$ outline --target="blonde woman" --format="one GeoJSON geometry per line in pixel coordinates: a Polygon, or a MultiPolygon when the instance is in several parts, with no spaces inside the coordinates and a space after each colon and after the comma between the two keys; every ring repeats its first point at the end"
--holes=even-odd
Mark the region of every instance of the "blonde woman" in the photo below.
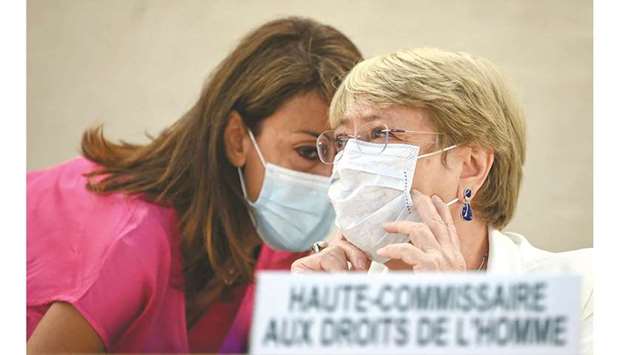
{"type": "Polygon", "coordinates": [[[372,272],[394,270],[433,271],[452,271],[483,270],[487,272],[575,272],[584,275],[582,296],[583,346],[586,353],[591,353],[592,311],[591,249],[560,253],[552,253],[535,248],[521,235],[502,231],[514,215],[520,188],[525,152],[525,123],[521,110],[502,77],[489,61],[463,53],[455,53],[434,49],[413,49],[369,59],[357,65],[348,75],[336,93],[330,108],[330,123],[334,129],[324,132],[316,142],[322,162],[334,166],[329,195],[336,212],[336,222],[342,236],[330,241],[317,243],[314,254],[297,260],[292,266],[293,271],[327,271],[368,270],[372,272]]]}

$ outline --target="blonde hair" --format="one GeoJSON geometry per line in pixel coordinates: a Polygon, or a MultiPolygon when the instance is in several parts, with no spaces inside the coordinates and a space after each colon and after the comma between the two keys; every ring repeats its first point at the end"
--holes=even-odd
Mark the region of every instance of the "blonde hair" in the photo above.
{"type": "Polygon", "coordinates": [[[492,226],[500,229],[506,226],[514,215],[522,177],[522,168],[525,158],[525,124],[522,112],[508,87],[505,79],[488,60],[460,52],[456,53],[437,49],[422,48],[400,51],[366,60],[358,64],[346,77],[333,98],[330,108],[330,124],[334,127],[340,124],[353,103],[360,102],[380,107],[397,106],[427,109],[438,131],[444,134],[441,144],[476,144],[494,150],[494,162],[486,179],[473,202],[479,217],[492,226]]]}

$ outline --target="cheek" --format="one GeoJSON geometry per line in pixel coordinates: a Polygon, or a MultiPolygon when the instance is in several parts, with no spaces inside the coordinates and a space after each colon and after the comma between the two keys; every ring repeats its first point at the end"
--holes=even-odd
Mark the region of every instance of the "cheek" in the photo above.
{"type": "Polygon", "coordinates": [[[317,175],[327,176],[331,176],[333,166],[331,165],[327,165],[320,162],[316,163],[315,162],[315,167],[308,172],[317,175]]]}
{"type": "Polygon", "coordinates": [[[451,173],[449,169],[444,166],[440,159],[420,159],[417,163],[413,181],[413,188],[425,194],[430,196],[434,194],[439,195],[442,199],[454,197],[452,192],[458,182],[451,173]]]}
{"type": "Polygon", "coordinates": [[[438,174],[434,166],[430,165],[428,160],[418,160],[415,171],[413,181],[413,188],[427,195],[433,192],[433,186],[435,181],[438,174]]]}

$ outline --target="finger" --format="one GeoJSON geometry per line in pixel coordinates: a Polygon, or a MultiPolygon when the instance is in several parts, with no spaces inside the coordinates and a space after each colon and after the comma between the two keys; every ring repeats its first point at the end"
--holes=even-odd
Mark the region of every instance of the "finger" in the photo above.
{"type": "Polygon", "coordinates": [[[446,223],[439,214],[435,206],[430,197],[415,190],[413,190],[412,196],[414,205],[423,222],[427,225],[440,245],[445,245],[450,244],[450,237],[448,232],[446,223]]]}
{"type": "Polygon", "coordinates": [[[412,266],[399,259],[390,259],[383,264],[390,270],[398,271],[399,270],[411,270],[412,266]]]}
{"type": "Polygon", "coordinates": [[[353,244],[346,240],[343,239],[332,242],[331,245],[339,247],[343,250],[348,261],[350,261],[352,266],[353,266],[353,270],[362,271],[367,271],[370,266],[370,259],[367,254],[353,244]]]}
{"type": "Polygon", "coordinates": [[[401,260],[411,266],[416,266],[429,260],[429,256],[420,249],[413,245],[409,243],[396,243],[388,245],[377,250],[377,254],[383,257],[386,257],[390,259],[394,259],[401,260]]]}
{"type": "Polygon", "coordinates": [[[389,233],[393,233],[404,234],[408,236],[411,243],[424,251],[435,249],[440,249],[441,247],[437,240],[427,225],[423,223],[418,223],[410,221],[398,221],[394,222],[389,222],[384,224],[384,230],[389,233]]]}
{"type": "Polygon", "coordinates": [[[319,256],[319,263],[321,270],[331,272],[348,271],[348,267],[346,257],[343,250],[338,247],[329,247],[315,255],[319,256]]]}
{"type": "Polygon", "coordinates": [[[292,263],[291,268],[291,272],[299,273],[303,272],[322,271],[320,264],[320,259],[319,254],[313,254],[296,260],[292,263]]]}
{"type": "Polygon", "coordinates": [[[440,216],[445,222],[447,226],[450,241],[454,247],[460,250],[460,239],[459,239],[451,212],[448,206],[438,196],[434,195],[431,199],[437,211],[440,216]]]}
{"type": "Polygon", "coordinates": [[[321,253],[310,255],[296,260],[291,266],[291,272],[331,271],[342,271],[347,270],[346,260],[343,252],[338,251],[339,248],[329,247],[328,249],[324,249],[321,253]]]}

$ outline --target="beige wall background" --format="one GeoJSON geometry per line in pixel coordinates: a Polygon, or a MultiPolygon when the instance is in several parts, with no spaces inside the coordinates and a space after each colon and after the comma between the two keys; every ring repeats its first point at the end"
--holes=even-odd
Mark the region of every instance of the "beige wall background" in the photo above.
{"type": "Polygon", "coordinates": [[[592,246],[592,1],[538,0],[484,1],[480,0],[334,1],[269,1],[65,0],[28,0],[27,51],[27,149],[29,170],[46,167],[78,155],[81,131],[97,123],[104,123],[108,136],[138,142],[145,141],[144,132],[156,133],[176,120],[197,98],[203,81],[212,68],[231,50],[246,32],[265,21],[286,15],[303,15],[333,25],[349,36],[368,57],[402,48],[427,46],[466,51],[491,59],[510,77],[526,111],[528,123],[528,153],[523,187],[516,217],[507,229],[524,234],[536,246],[558,251],[592,246]]]}

